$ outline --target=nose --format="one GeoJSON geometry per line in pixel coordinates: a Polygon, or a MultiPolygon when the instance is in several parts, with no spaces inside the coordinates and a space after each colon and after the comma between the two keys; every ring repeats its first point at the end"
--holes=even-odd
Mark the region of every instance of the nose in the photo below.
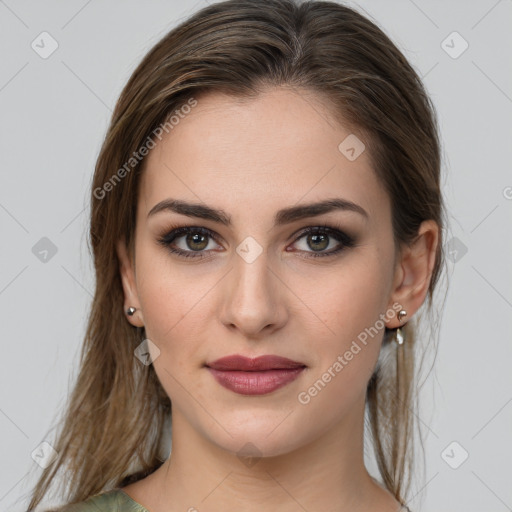
{"type": "Polygon", "coordinates": [[[275,271],[271,269],[265,251],[250,263],[237,254],[234,258],[233,267],[224,281],[221,321],[228,328],[232,330],[237,329],[244,338],[260,338],[268,335],[282,327],[287,322],[286,293],[287,288],[275,271]]]}

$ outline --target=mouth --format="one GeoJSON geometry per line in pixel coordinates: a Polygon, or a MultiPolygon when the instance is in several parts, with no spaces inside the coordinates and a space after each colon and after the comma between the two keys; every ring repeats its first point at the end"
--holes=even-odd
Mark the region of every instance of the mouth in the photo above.
{"type": "Polygon", "coordinates": [[[253,359],[238,355],[233,355],[222,358],[205,365],[219,384],[232,391],[244,395],[263,395],[279,389],[296,379],[307,366],[303,363],[273,355],[261,356],[253,359]]]}

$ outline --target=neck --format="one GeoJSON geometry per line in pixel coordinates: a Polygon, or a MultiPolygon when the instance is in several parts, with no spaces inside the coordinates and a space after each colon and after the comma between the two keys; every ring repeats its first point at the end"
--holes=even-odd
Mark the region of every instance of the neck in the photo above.
{"type": "Polygon", "coordinates": [[[347,511],[354,512],[371,511],[378,503],[382,506],[379,510],[393,512],[399,509],[398,502],[369,475],[364,464],[363,453],[364,397],[358,407],[354,407],[341,423],[334,425],[321,436],[295,450],[280,455],[265,457],[244,458],[217,445],[193,428],[179,410],[173,410],[172,427],[172,454],[160,468],[148,478],[148,490],[141,502],[153,512],[175,510],[228,510],[242,507],[244,511],[278,510],[282,512],[295,512],[299,510],[347,511]]]}

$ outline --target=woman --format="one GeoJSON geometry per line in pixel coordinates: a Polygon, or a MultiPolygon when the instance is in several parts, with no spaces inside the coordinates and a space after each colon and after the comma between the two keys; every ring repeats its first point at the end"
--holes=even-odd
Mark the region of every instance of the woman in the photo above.
{"type": "Polygon", "coordinates": [[[444,209],[439,183],[440,153],[435,111],[415,71],[379,27],[350,8],[330,2],[228,0],[204,8],[170,32],[146,55],[122,92],[96,166],[92,189],[90,235],[97,281],[78,377],[55,448],[56,455],[36,486],[29,509],[40,503],[59,468],[68,468],[66,512],[106,510],[164,512],[179,510],[295,510],[405,511],[413,463],[415,388],[415,320],[423,303],[431,310],[434,290],[444,263],[442,244],[444,209]],[[364,463],[365,412],[380,477],[371,477],[364,463]]]}

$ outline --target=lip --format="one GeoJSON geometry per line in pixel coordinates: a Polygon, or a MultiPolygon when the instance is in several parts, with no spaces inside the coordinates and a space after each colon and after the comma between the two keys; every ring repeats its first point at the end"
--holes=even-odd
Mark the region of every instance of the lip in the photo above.
{"type": "Polygon", "coordinates": [[[305,364],[290,359],[275,355],[265,355],[254,358],[249,358],[238,354],[236,355],[227,356],[205,364],[210,368],[223,371],[229,370],[242,371],[259,371],[281,369],[293,369],[306,366],[305,364]]]}
{"type": "Polygon", "coordinates": [[[205,365],[218,383],[230,390],[243,395],[260,395],[269,393],[282,387],[296,379],[305,368],[304,364],[290,359],[274,355],[261,356],[253,359],[238,355],[234,355],[221,358],[205,365]]]}

